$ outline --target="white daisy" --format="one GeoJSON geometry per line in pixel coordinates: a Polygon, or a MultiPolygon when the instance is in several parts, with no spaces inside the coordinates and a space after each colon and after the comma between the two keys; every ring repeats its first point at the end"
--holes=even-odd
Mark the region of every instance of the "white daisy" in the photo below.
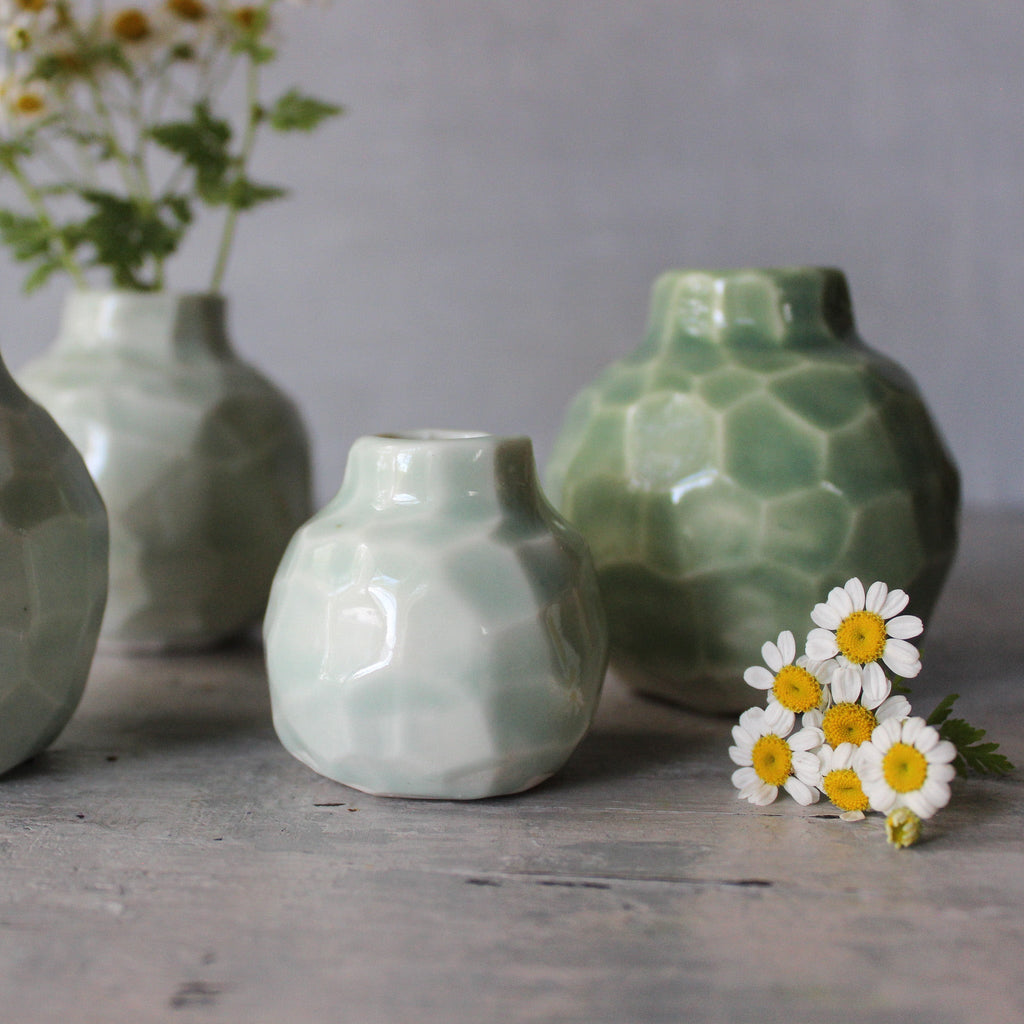
{"type": "Polygon", "coordinates": [[[896,807],[905,807],[922,819],[930,818],[950,800],[950,782],[956,773],[952,763],[957,753],[954,744],[940,738],[939,732],[917,716],[902,721],[891,719],[882,723],[875,729],[869,742],[862,745],[858,752],[856,764],[864,789],[872,808],[887,814],[896,807]]]}
{"type": "Polygon", "coordinates": [[[843,743],[834,748],[828,744],[823,745],[817,753],[819,758],[821,776],[820,789],[840,811],[851,814],[859,812],[858,817],[862,817],[864,811],[868,810],[870,806],[854,764],[857,747],[851,743],[843,743]]]}
{"type": "Polygon", "coordinates": [[[905,696],[891,694],[891,683],[882,673],[870,673],[857,665],[839,664],[830,677],[830,706],[824,710],[812,710],[803,716],[803,726],[821,729],[826,743],[836,749],[843,744],[851,744],[855,747],[867,742],[880,722],[908,717],[912,709],[905,696]]]}
{"type": "Polygon", "coordinates": [[[769,691],[769,700],[780,703],[787,709],[797,714],[824,707],[828,701],[827,679],[822,665],[805,657],[796,658],[796,646],[793,634],[787,630],[779,634],[777,643],[766,642],[760,651],[767,667],[753,666],[745,670],[743,678],[752,688],[769,691]]]}
{"type": "Polygon", "coordinates": [[[885,583],[878,581],[872,584],[866,594],[860,579],[852,578],[841,588],[835,588],[830,592],[827,603],[818,603],[810,615],[817,628],[810,631],[807,639],[806,653],[811,659],[824,660],[841,656],[851,663],[862,666],[873,675],[881,675],[880,660],[894,673],[903,678],[915,677],[920,671],[921,665],[917,649],[907,641],[923,632],[923,622],[916,616],[899,614],[907,605],[909,598],[903,590],[889,590],[885,583]]]}
{"type": "Polygon", "coordinates": [[[732,781],[739,791],[738,797],[760,806],[769,804],[776,799],[780,787],[784,788],[798,803],[808,805],[819,799],[820,764],[817,755],[811,752],[821,745],[822,735],[818,729],[803,728],[792,734],[796,716],[777,702],[765,709],[756,707],[744,712],[733,730],[734,745],[729,748],[730,759],[740,766],[732,775],[732,781]]]}

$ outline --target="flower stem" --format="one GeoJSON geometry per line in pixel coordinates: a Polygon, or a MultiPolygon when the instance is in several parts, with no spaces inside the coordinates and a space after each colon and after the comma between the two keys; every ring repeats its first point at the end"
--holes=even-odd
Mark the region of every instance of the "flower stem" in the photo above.
{"type": "Polygon", "coordinates": [[[74,256],[72,250],[52,219],[46,206],[42,194],[33,184],[15,160],[11,159],[4,162],[18,184],[29,203],[49,235],[57,242],[61,264],[72,279],[77,288],[86,288],[87,284],[84,273],[74,256]]]}
{"type": "MultiPolygon", "coordinates": [[[[246,71],[246,93],[247,117],[243,141],[237,160],[239,175],[244,176],[254,147],[261,110],[259,104],[259,73],[256,61],[250,57],[246,71]]],[[[215,293],[220,291],[234,239],[239,211],[238,205],[232,203],[229,207],[223,229],[210,284],[210,290],[215,293]]]]}

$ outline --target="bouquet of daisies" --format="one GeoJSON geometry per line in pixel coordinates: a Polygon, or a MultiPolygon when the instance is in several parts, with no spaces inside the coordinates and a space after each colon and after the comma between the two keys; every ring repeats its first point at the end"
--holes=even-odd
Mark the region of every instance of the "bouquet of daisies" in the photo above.
{"type": "Polygon", "coordinates": [[[255,143],[263,128],[281,132],[309,131],[342,109],[292,89],[272,99],[263,98],[261,72],[275,57],[278,0],[243,5],[215,0],[163,0],[144,6],[113,6],[97,0],[0,0],[0,29],[5,43],[0,91],[0,186],[6,185],[20,203],[0,210],[0,237],[30,269],[25,289],[35,289],[56,272],[65,272],[78,287],[85,287],[89,272],[98,267],[116,288],[155,290],[165,287],[167,264],[200,211],[219,211],[223,222],[210,278],[210,291],[220,289],[239,214],[285,194],[280,187],[255,180],[249,170],[255,143]]]}
{"type": "Polygon", "coordinates": [[[798,657],[794,635],[787,630],[761,648],[764,664],[748,668],[743,677],[751,687],[766,692],[767,704],[744,711],[734,729],[730,757],[739,766],[731,778],[741,797],[759,806],[774,802],[781,788],[805,806],[826,795],[847,820],[863,818],[869,809],[886,814],[889,839],[900,847],[916,841],[921,823],[949,803],[953,778],[968,771],[1004,773],[1013,768],[992,742],[981,743],[984,732],[949,716],[957,695],[946,698],[927,719],[914,715],[902,681],[920,674],[920,653],[911,641],[924,632],[921,618],[903,613],[909,602],[908,594],[878,581],[866,589],[857,578],[834,590],[810,612],[815,627],[807,635],[804,653],[798,657]]]}

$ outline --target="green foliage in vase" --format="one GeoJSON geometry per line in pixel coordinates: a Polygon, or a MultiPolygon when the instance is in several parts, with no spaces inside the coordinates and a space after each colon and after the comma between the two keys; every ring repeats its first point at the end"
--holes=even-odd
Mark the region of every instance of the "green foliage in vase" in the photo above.
{"type": "Polygon", "coordinates": [[[223,222],[209,283],[211,292],[220,290],[235,235],[238,214],[285,195],[285,189],[251,177],[252,154],[262,128],[285,133],[310,132],[343,109],[291,88],[273,100],[263,99],[261,71],[276,57],[277,0],[245,5],[207,0],[161,0],[148,6],[107,6],[100,0],[0,0],[0,27],[6,43],[0,90],[0,186],[13,191],[20,206],[0,209],[0,238],[29,270],[24,286],[29,292],[62,271],[79,287],[87,286],[91,272],[106,273],[111,286],[146,292],[166,287],[166,266],[201,211],[218,212],[223,222]]]}

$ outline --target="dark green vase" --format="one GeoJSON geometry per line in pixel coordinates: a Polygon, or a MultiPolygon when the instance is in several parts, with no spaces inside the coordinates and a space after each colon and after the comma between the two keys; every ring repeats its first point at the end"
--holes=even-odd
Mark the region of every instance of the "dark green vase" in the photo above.
{"type": "Polygon", "coordinates": [[[856,333],[846,279],[838,269],[809,268],[668,272],[654,283],[647,339],[633,355],[612,365],[574,400],[551,456],[546,479],[550,497],[588,540],[598,569],[617,672],[637,689],[704,711],[732,712],[751,705],[754,694],[741,678],[746,667],[760,662],[760,646],[790,628],[802,644],[813,605],[851,576],[904,588],[911,594],[910,610],[928,620],[955,553],[959,506],[959,475],[912,380],[901,367],[865,346],[856,333]]]}

